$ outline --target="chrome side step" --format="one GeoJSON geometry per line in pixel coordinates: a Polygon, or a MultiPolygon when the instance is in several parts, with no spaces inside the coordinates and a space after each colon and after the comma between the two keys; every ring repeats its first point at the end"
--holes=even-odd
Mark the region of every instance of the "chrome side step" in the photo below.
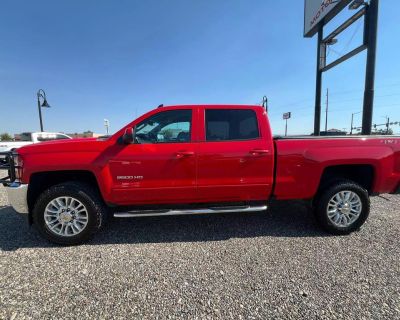
{"type": "Polygon", "coordinates": [[[171,210],[143,210],[124,212],[118,212],[114,213],[114,217],[122,218],[137,217],[146,217],[163,216],[186,215],[204,214],[221,213],[243,213],[265,211],[267,208],[266,204],[261,206],[225,207],[204,208],[200,209],[193,209],[171,210]]]}

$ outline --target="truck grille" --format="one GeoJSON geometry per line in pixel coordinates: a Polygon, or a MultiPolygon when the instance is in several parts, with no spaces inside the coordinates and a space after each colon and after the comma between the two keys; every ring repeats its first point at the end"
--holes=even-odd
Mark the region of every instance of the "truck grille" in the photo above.
{"type": "Polygon", "coordinates": [[[16,181],[16,166],[14,160],[13,152],[0,152],[0,183],[4,185],[7,185],[16,181]],[[6,176],[7,177],[3,177],[3,170],[7,171],[6,176]]]}

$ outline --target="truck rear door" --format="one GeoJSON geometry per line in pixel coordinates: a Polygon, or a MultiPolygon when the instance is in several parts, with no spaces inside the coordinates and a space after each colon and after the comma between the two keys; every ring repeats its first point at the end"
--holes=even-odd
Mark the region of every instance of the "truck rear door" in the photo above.
{"type": "Polygon", "coordinates": [[[234,201],[267,200],[272,190],[273,172],[273,144],[264,109],[260,108],[222,106],[218,107],[201,108],[199,116],[200,140],[198,151],[198,169],[197,173],[199,198],[204,201],[234,201]]]}

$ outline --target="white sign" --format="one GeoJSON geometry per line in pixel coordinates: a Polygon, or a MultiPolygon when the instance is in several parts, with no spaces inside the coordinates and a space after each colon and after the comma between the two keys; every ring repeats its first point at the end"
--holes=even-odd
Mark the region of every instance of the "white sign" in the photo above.
{"type": "Polygon", "coordinates": [[[286,120],[291,118],[291,112],[286,112],[288,113],[284,113],[283,116],[283,120],[286,120]]]}
{"type": "Polygon", "coordinates": [[[332,19],[336,15],[347,5],[353,0],[305,0],[304,17],[304,37],[312,37],[318,30],[318,26],[321,22],[324,25],[332,19]]]}

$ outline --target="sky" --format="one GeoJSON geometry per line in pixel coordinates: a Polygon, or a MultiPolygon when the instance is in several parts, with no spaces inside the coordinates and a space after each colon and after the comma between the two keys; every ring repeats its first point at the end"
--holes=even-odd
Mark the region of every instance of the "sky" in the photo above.
{"type": "MultiPolygon", "coordinates": [[[[273,132],[280,135],[285,131],[281,113],[292,111],[292,117],[288,122],[288,134],[309,134],[313,131],[316,61],[316,38],[303,38],[303,1],[247,0],[154,0],[38,1],[2,0],[0,14],[0,132],[18,133],[28,131],[40,131],[36,97],[38,89],[44,89],[51,109],[43,109],[44,130],[72,133],[90,130],[99,133],[105,133],[103,119],[110,119],[110,131],[114,132],[140,115],[160,105],[191,104],[260,104],[265,94],[269,100],[269,114],[273,132]]],[[[400,1],[381,0],[380,5],[373,123],[382,124],[388,115],[391,121],[400,121],[400,71],[399,48],[400,26],[399,20],[400,1]]],[[[323,74],[323,111],[325,110],[325,90],[329,88],[328,128],[350,129],[351,113],[361,112],[365,74],[365,52],[323,74]]],[[[332,61],[361,43],[362,20],[338,38],[338,43],[329,50],[328,60],[332,61]]],[[[325,27],[326,35],[354,12],[346,9],[325,27]]],[[[361,114],[354,114],[354,126],[361,126],[361,114]]],[[[323,113],[320,127],[324,129],[325,117],[323,113]]],[[[394,131],[400,134],[400,126],[395,126],[394,131]]]]}

